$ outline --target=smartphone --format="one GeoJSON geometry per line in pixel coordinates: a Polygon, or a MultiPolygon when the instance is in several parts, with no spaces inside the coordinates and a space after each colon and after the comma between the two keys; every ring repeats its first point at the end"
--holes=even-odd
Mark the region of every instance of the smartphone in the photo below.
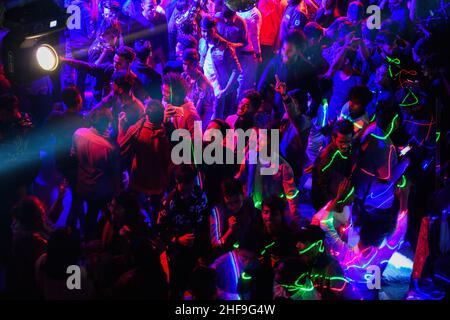
{"type": "Polygon", "coordinates": [[[402,157],[409,153],[412,148],[412,146],[410,145],[408,145],[402,149],[399,154],[400,154],[401,158],[402,157]]]}

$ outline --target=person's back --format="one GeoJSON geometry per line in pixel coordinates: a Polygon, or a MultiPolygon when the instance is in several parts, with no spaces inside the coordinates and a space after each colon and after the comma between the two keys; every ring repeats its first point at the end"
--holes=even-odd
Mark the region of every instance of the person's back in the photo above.
{"type": "Polygon", "coordinates": [[[113,142],[108,139],[104,132],[105,132],[111,122],[112,118],[111,112],[107,109],[94,109],[91,113],[91,118],[95,118],[93,127],[87,128],[81,128],[76,131],[73,137],[73,150],[78,162],[78,181],[77,190],[82,196],[92,198],[97,198],[111,195],[115,190],[116,185],[115,180],[120,164],[118,156],[118,149],[113,142]]]}
{"type": "Polygon", "coordinates": [[[130,177],[130,188],[136,191],[144,193],[148,195],[155,195],[163,193],[166,189],[169,183],[169,167],[171,163],[170,154],[170,143],[165,128],[162,124],[163,116],[163,108],[161,104],[157,102],[150,102],[147,108],[147,116],[134,125],[130,127],[125,135],[119,137],[118,142],[121,149],[122,155],[131,152],[132,160],[132,165],[130,177]]]}
{"type": "Polygon", "coordinates": [[[136,61],[131,65],[131,69],[140,81],[139,85],[134,89],[134,93],[139,100],[144,101],[148,97],[160,100],[162,96],[160,89],[162,82],[161,76],[150,66],[141,62],[136,61]]]}

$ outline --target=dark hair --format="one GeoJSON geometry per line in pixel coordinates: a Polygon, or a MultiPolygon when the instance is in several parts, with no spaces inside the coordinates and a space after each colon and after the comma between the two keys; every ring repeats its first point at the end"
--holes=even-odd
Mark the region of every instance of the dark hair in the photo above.
{"type": "Polygon", "coordinates": [[[305,25],[305,26],[303,30],[306,37],[314,39],[319,38],[324,34],[323,28],[317,22],[311,21],[305,25]]]}
{"type": "Polygon", "coordinates": [[[73,86],[69,86],[69,87],[64,88],[61,93],[61,97],[63,102],[67,107],[67,108],[72,109],[76,107],[77,106],[77,102],[76,98],[80,96],[81,96],[79,91],[77,87],[73,86]]]}
{"type": "Polygon", "coordinates": [[[178,99],[183,99],[183,101],[176,101],[176,103],[181,104],[182,104],[187,94],[187,86],[185,81],[181,74],[173,72],[168,72],[163,78],[163,84],[168,85],[171,89],[174,96],[178,96],[180,98],[178,99]]]}
{"type": "Polygon", "coordinates": [[[232,178],[230,178],[223,181],[222,181],[221,185],[221,189],[223,196],[229,197],[239,195],[243,195],[243,188],[242,184],[239,180],[232,178]]]}
{"type": "Polygon", "coordinates": [[[182,164],[178,166],[177,166],[175,170],[175,178],[178,184],[179,183],[190,183],[194,181],[195,181],[196,176],[196,172],[194,168],[190,165],[186,164],[182,164]]]}
{"type": "Polygon", "coordinates": [[[120,46],[116,51],[116,55],[120,56],[118,57],[122,57],[126,60],[131,63],[135,59],[136,55],[133,49],[127,46],[120,46]]]}
{"type": "Polygon", "coordinates": [[[262,101],[262,98],[259,92],[251,89],[244,92],[244,98],[246,98],[250,100],[252,107],[255,111],[257,111],[261,105],[262,101]]]}
{"type": "Polygon", "coordinates": [[[115,72],[112,76],[112,80],[118,87],[123,89],[126,93],[130,92],[130,91],[134,84],[135,79],[133,77],[129,72],[121,71],[117,72],[115,72]]]}
{"type": "Polygon", "coordinates": [[[395,39],[395,34],[387,30],[383,30],[377,34],[376,39],[376,43],[381,44],[388,44],[390,45],[394,43],[395,39]]]}
{"type": "Polygon", "coordinates": [[[151,99],[147,101],[146,106],[146,114],[148,115],[150,123],[158,124],[162,123],[164,119],[164,108],[162,104],[159,100],[151,99]]]}
{"type": "Polygon", "coordinates": [[[121,28],[118,22],[113,20],[113,21],[108,20],[104,20],[100,27],[99,34],[102,35],[110,35],[118,37],[122,32],[121,28]]]}
{"type": "Polygon", "coordinates": [[[216,22],[213,17],[209,16],[211,15],[207,15],[203,17],[200,22],[200,27],[203,29],[212,29],[216,26],[216,22]]]}
{"type": "Polygon", "coordinates": [[[364,107],[368,105],[371,101],[373,96],[373,94],[366,85],[358,85],[351,88],[348,99],[352,101],[360,104],[364,107]]]}
{"type": "Polygon", "coordinates": [[[209,267],[203,266],[198,266],[193,270],[189,287],[191,292],[192,296],[199,300],[211,300],[215,296],[217,288],[217,274],[215,269],[209,267]]]}
{"type": "Polygon", "coordinates": [[[142,39],[140,39],[135,41],[134,46],[134,50],[136,54],[136,57],[141,61],[145,61],[151,54],[152,50],[152,46],[150,41],[142,39]]]}
{"type": "Polygon", "coordinates": [[[198,41],[197,40],[194,36],[190,35],[181,35],[177,38],[177,42],[181,43],[184,47],[186,49],[197,49],[198,45],[198,41]]]}
{"type": "Polygon", "coordinates": [[[293,30],[288,32],[283,42],[292,44],[298,49],[302,49],[306,44],[307,40],[305,35],[303,31],[299,30],[293,30]]]}
{"type": "Polygon", "coordinates": [[[226,136],[226,131],[231,128],[230,125],[223,120],[218,118],[216,118],[212,120],[211,119],[210,123],[216,123],[219,127],[219,129],[224,139],[226,136]]]}
{"type": "Polygon", "coordinates": [[[35,196],[26,196],[17,203],[13,208],[11,213],[13,218],[20,222],[21,225],[27,230],[33,231],[42,228],[43,224],[43,216],[46,211],[45,207],[41,200],[35,196]]]}
{"type": "Polygon", "coordinates": [[[353,135],[354,131],[354,126],[352,122],[348,120],[344,119],[345,120],[340,120],[335,123],[332,130],[332,136],[336,138],[338,133],[345,135],[353,135]]]}
{"type": "Polygon", "coordinates": [[[103,8],[108,8],[117,13],[120,11],[120,3],[118,1],[110,0],[105,0],[101,2],[102,9],[103,8]]]}
{"type": "Polygon", "coordinates": [[[50,236],[47,246],[47,258],[45,262],[44,269],[46,273],[50,278],[61,280],[68,278],[66,272],[69,265],[77,265],[81,255],[81,243],[80,236],[76,229],[66,228],[61,228],[54,231],[50,236]]]}
{"type": "Polygon", "coordinates": [[[109,123],[112,123],[113,119],[112,113],[111,112],[109,108],[100,107],[96,107],[89,112],[88,117],[91,125],[99,131],[103,131],[107,129],[109,123]]]}
{"type": "Polygon", "coordinates": [[[261,208],[265,206],[269,207],[271,211],[278,211],[283,215],[284,215],[284,211],[286,207],[286,201],[278,196],[276,195],[272,195],[267,198],[266,198],[262,201],[262,205],[261,208]]]}
{"type": "Polygon", "coordinates": [[[198,51],[195,49],[186,49],[183,53],[183,61],[192,61],[190,62],[198,63],[200,58],[199,57],[198,51]]]}

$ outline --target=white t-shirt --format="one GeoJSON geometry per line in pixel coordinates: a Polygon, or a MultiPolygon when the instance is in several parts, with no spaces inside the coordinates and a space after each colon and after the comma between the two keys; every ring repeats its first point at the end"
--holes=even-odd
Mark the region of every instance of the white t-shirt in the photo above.
{"type": "Polygon", "coordinates": [[[208,47],[207,52],[205,58],[203,69],[206,77],[210,82],[213,88],[215,96],[217,96],[220,92],[221,88],[217,78],[217,72],[216,72],[212,58],[211,52],[213,45],[208,43],[208,47]]]}

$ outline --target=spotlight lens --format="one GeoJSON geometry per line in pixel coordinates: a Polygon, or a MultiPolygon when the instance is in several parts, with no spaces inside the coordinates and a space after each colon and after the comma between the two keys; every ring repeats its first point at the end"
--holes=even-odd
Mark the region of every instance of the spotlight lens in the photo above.
{"type": "Polygon", "coordinates": [[[58,65],[58,56],[54,48],[48,45],[42,45],[37,49],[36,54],[37,61],[40,67],[46,71],[52,71],[56,69],[58,65]]]}

